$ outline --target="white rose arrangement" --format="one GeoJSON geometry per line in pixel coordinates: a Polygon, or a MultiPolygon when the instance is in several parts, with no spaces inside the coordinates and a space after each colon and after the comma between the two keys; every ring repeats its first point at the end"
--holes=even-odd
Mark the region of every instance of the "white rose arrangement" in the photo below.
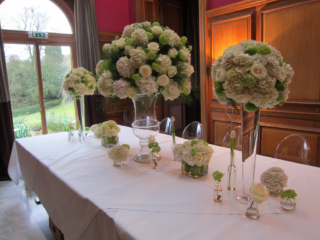
{"type": "Polygon", "coordinates": [[[285,174],[283,169],[278,167],[273,167],[263,172],[260,178],[261,183],[266,186],[266,187],[270,192],[272,194],[277,194],[275,195],[281,194],[281,193],[286,185],[287,187],[288,176],[285,174]]]}
{"type": "Polygon", "coordinates": [[[176,144],[173,150],[174,160],[182,163],[182,168],[186,173],[191,172],[192,175],[195,176],[207,171],[209,162],[210,162],[213,153],[214,153],[213,149],[209,146],[207,142],[203,140],[198,140],[197,139],[193,140],[187,141],[182,144],[176,144]]]}
{"type": "Polygon", "coordinates": [[[216,97],[221,104],[230,104],[235,107],[236,104],[243,103],[246,111],[255,111],[260,107],[264,109],[272,108],[276,105],[282,106],[288,98],[289,90],[288,86],[290,83],[294,74],[292,67],[284,61],[280,52],[273,47],[265,43],[251,40],[247,40],[239,43],[239,45],[231,46],[225,50],[223,56],[219,56],[217,60],[212,64],[211,75],[214,85],[214,92],[216,97]]]}
{"type": "Polygon", "coordinates": [[[63,89],[66,94],[70,94],[74,96],[78,99],[85,95],[93,95],[97,87],[97,84],[95,79],[93,76],[92,72],[87,71],[85,68],[80,67],[78,68],[73,69],[68,73],[67,73],[64,79],[62,86],[63,89]]]}
{"type": "Polygon", "coordinates": [[[116,137],[117,135],[120,131],[120,129],[116,122],[112,120],[111,120],[98,124],[96,124],[91,126],[91,130],[94,134],[96,138],[100,139],[102,137],[116,137]]]}
{"type": "Polygon", "coordinates": [[[165,100],[173,100],[181,96],[189,96],[191,89],[191,84],[190,77],[195,70],[190,64],[192,46],[187,46],[187,37],[180,38],[176,33],[167,27],[165,28],[158,23],[143,22],[129,25],[124,28],[121,38],[117,37],[111,44],[105,44],[102,49],[106,55],[105,60],[101,60],[96,67],[96,71],[98,82],[98,88],[101,94],[108,98],[129,98],[133,99],[137,98],[137,94],[150,95],[159,92],[164,96],[165,100]]]}

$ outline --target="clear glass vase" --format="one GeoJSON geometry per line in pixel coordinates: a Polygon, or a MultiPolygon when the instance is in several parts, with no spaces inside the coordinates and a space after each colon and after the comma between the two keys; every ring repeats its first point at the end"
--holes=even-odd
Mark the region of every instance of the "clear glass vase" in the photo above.
{"type": "MultiPolygon", "coordinates": [[[[132,99],[134,105],[135,113],[135,119],[132,124],[132,128],[133,132],[140,140],[139,142],[141,147],[140,152],[134,157],[134,161],[138,163],[145,164],[151,164],[151,152],[148,146],[149,141],[148,138],[153,137],[153,138],[158,134],[160,129],[159,124],[160,124],[156,118],[156,114],[155,109],[156,102],[159,92],[150,96],[146,95],[138,94],[138,97],[136,99],[132,99]]],[[[156,154],[158,162],[160,159],[160,155],[156,154]]]]}
{"type": "Polygon", "coordinates": [[[68,141],[72,141],[74,136],[74,130],[69,130],[68,135],[68,141]]]}
{"type": "Polygon", "coordinates": [[[250,219],[255,220],[259,219],[260,217],[260,216],[257,203],[255,201],[251,201],[251,202],[248,206],[245,216],[250,219]]]}
{"type": "Polygon", "coordinates": [[[198,178],[204,176],[208,174],[208,165],[204,165],[200,167],[196,165],[192,166],[188,164],[184,161],[182,161],[181,164],[181,170],[182,174],[183,174],[189,177],[194,178],[198,178]]]}
{"type": "Polygon", "coordinates": [[[215,181],[214,192],[214,202],[218,203],[222,201],[223,197],[223,190],[221,184],[221,182],[219,181],[215,181]]]}
{"type": "Polygon", "coordinates": [[[174,156],[173,151],[175,147],[175,143],[173,141],[171,145],[172,161],[174,161],[174,156]]]}
{"type": "Polygon", "coordinates": [[[231,151],[230,156],[231,160],[227,170],[228,181],[228,185],[227,189],[230,190],[236,190],[236,166],[234,164],[234,153],[233,155],[231,151]]]}
{"type": "Polygon", "coordinates": [[[254,181],[255,170],[256,156],[257,143],[259,127],[260,108],[254,112],[247,112],[244,108],[244,104],[241,104],[241,123],[242,145],[242,180],[243,194],[237,197],[238,201],[243,204],[247,204],[251,201],[249,189],[251,185],[254,181]]]}
{"type": "Polygon", "coordinates": [[[78,99],[77,97],[76,102],[76,103],[78,115],[79,129],[78,134],[78,138],[79,142],[84,142],[86,138],[85,131],[85,121],[84,104],[84,98],[82,95],[82,97],[78,99]]]}
{"type": "Polygon", "coordinates": [[[295,210],[296,206],[296,204],[295,199],[283,198],[285,199],[281,199],[280,204],[282,209],[286,211],[291,211],[295,210]]]}
{"type": "Polygon", "coordinates": [[[101,145],[106,148],[110,148],[115,146],[119,146],[119,136],[117,135],[118,136],[108,137],[101,137],[101,145]]]}
{"type": "Polygon", "coordinates": [[[122,167],[123,163],[124,162],[114,161],[113,162],[113,166],[116,167],[122,167]]]}

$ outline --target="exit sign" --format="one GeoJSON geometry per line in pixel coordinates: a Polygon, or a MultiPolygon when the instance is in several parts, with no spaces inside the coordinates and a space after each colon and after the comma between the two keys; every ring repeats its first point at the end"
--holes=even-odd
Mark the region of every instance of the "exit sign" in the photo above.
{"type": "Polygon", "coordinates": [[[47,39],[48,37],[48,33],[40,32],[30,32],[32,31],[28,32],[28,37],[31,38],[42,38],[47,39]]]}

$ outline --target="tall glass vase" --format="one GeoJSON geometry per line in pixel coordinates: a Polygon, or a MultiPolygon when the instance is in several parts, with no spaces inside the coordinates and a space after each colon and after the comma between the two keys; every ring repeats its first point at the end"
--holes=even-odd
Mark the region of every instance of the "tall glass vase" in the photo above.
{"type": "Polygon", "coordinates": [[[242,145],[242,178],[243,194],[237,197],[237,199],[240,203],[247,204],[251,201],[249,189],[251,185],[254,181],[255,170],[256,156],[257,143],[259,127],[260,109],[254,112],[247,112],[244,108],[244,104],[241,104],[241,123],[242,145]]]}
{"type": "Polygon", "coordinates": [[[85,123],[84,106],[84,98],[82,95],[82,97],[78,99],[77,97],[76,102],[76,103],[78,115],[79,128],[78,135],[79,142],[84,142],[86,137],[85,134],[85,123]]]}
{"type": "MultiPolygon", "coordinates": [[[[138,97],[136,99],[132,99],[133,101],[135,112],[135,119],[132,125],[132,129],[134,134],[140,139],[140,143],[141,149],[139,153],[134,157],[134,161],[138,163],[145,164],[150,164],[152,155],[150,149],[148,148],[149,138],[154,138],[158,134],[160,129],[159,124],[160,124],[156,118],[156,114],[155,109],[156,102],[159,92],[150,96],[146,95],[138,94],[138,97]]],[[[160,155],[156,154],[157,161],[161,159],[160,155]]]]}

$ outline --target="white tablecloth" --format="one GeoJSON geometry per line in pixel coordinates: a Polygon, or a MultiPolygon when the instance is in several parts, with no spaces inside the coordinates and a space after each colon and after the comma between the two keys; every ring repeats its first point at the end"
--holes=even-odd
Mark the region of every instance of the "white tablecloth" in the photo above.
{"type": "MultiPolygon", "coordinates": [[[[214,183],[211,173],[217,170],[225,173],[230,162],[229,149],[212,146],[215,152],[210,163],[208,176],[194,180],[181,174],[180,163],[171,162],[171,136],[159,134],[156,138],[162,149],[161,153],[162,158],[157,170],[152,170],[149,165],[141,165],[133,162],[132,158],[140,149],[137,138],[133,134],[131,128],[121,127],[120,144],[128,143],[131,147],[129,159],[122,168],[114,168],[99,140],[91,137],[84,143],[67,142],[67,133],[60,133],[16,140],[9,165],[9,174],[17,184],[21,174],[29,189],[36,192],[51,218],[62,231],[67,239],[207,239],[219,238],[230,239],[237,237],[251,239],[266,239],[282,237],[286,239],[318,239],[317,225],[320,219],[320,190],[318,186],[320,179],[320,169],[265,157],[257,156],[256,178],[258,182],[262,172],[273,166],[281,166],[289,177],[288,187],[297,190],[297,209],[292,213],[284,213],[279,208],[279,198],[271,198],[259,207],[261,219],[253,221],[244,217],[246,206],[238,203],[235,198],[241,191],[241,162],[238,154],[236,158],[237,171],[237,192],[226,191],[227,178],[223,178],[224,196],[223,202],[218,204],[213,202],[213,189],[214,183]]],[[[183,138],[177,142],[184,142],[183,138]]]]}

